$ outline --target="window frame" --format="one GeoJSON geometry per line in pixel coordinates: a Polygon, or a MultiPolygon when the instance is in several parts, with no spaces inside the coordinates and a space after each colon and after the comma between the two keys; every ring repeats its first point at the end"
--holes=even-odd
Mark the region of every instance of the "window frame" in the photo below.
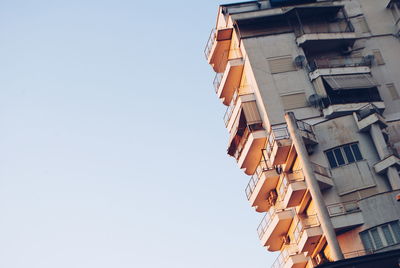
{"type": "Polygon", "coordinates": [[[358,142],[354,142],[352,143],[344,144],[324,151],[325,155],[327,158],[329,165],[331,169],[347,165],[361,161],[365,160],[363,156],[359,147],[359,143],[358,142]]]}
{"type": "Polygon", "coordinates": [[[360,232],[359,235],[364,246],[365,250],[371,250],[375,251],[399,244],[400,244],[400,234],[396,235],[395,230],[392,226],[396,225],[400,231],[400,223],[397,219],[396,221],[389,222],[360,232]],[[387,238],[388,233],[389,234],[390,238],[394,243],[390,243],[387,238]],[[367,248],[367,243],[371,244],[372,248],[367,248]],[[373,233],[378,235],[378,237],[374,237],[373,233]],[[384,228],[390,232],[387,233],[386,231],[385,233],[384,228]]]}

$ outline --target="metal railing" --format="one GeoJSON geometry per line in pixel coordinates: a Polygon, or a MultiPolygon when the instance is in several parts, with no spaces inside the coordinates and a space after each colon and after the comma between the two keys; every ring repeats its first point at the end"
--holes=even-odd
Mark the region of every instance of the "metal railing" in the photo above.
{"type": "Polygon", "coordinates": [[[326,167],[320,165],[313,162],[311,162],[312,167],[314,172],[325,177],[330,178],[332,177],[332,174],[330,169],[326,167]]]}
{"type": "Polygon", "coordinates": [[[371,249],[365,249],[367,250],[362,250],[354,251],[343,253],[345,259],[358,257],[366,255],[372,254],[375,252],[371,249]]]}
{"type": "Polygon", "coordinates": [[[297,181],[304,181],[304,176],[302,170],[297,170],[290,173],[285,173],[282,178],[282,181],[278,190],[280,200],[284,200],[285,197],[290,184],[297,181]]]}
{"type": "Polygon", "coordinates": [[[211,52],[213,46],[216,41],[216,30],[214,27],[211,31],[210,35],[205,48],[204,51],[206,59],[208,59],[211,52]]]}
{"type": "Polygon", "coordinates": [[[298,221],[294,230],[293,233],[294,240],[298,243],[305,229],[308,229],[313,227],[320,226],[320,223],[318,219],[317,215],[310,215],[304,217],[300,216],[298,217],[298,221]]]}
{"type": "Polygon", "coordinates": [[[330,68],[352,67],[369,66],[371,66],[372,62],[372,57],[324,57],[322,58],[317,58],[309,62],[309,67],[310,71],[313,71],[317,69],[330,68]]]}
{"type": "Polygon", "coordinates": [[[355,200],[356,201],[351,201],[347,202],[332,204],[327,206],[328,211],[330,216],[336,216],[343,215],[348,213],[359,212],[360,210],[360,208],[357,201],[355,200]]]}
{"type": "Polygon", "coordinates": [[[270,159],[275,143],[280,140],[289,139],[290,137],[289,132],[286,125],[281,125],[279,126],[273,126],[271,129],[267,138],[266,150],[265,151],[267,155],[267,159],[270,159]]]}
{"type": "Polygon", "coordinates": [[[285,247],[274,262],[271,267],[272,268],[280,268],[284,267],[285,264],[290,256],[296,255],[299,254],[297,245],[295,244],[290,244],[286,246],[285,247]]]}
{"type": "Polygon", "coordinates": [[[309,124],[301,120],[297,120],[297,124],[298,128],[300,131],[303,137],[305,137],[309,139],[310,140],[317,141],[317,139],[313,129],[312,125],[309,124]]]}
{"type": "Polygon", "coordinates": [[[227,108],[223,118],[226,127],[227,127],[232,115],[234,110],[239,96],[247,95],[249,94],[253,94],[252,89],[248,90],[247,87],[243,87],[235,89],[233,94],[232,99],[228,107],[227,108]]]}
{"type": "Polygon", "coordinates": [[[254,191],[264,171],[272,170],[276,168],[272,167],[268,167],[266,160],[261,160],[258,166],[257,167],[255,172],[251,177],[245,189],[246,196],[249,201],[250,199],[250,198],[254,191]]]}
{"type": "MultiPolygon", "coordinates": [[[[282,211],[284,211],[282,204],[279,202],[278,202],[274,205],[276,206],[271,207],[269,210],[262,219],[258,227],[257,228],[257,232],[260,240],[261,240],[271,223],[273,221],[272,220],[276,214],[282,211]]],[[[293,209],[289,209],[288,211],[291,210],[293,209]]]]}
{"type": "Polygon", "coordinates": [[[214,89],[215,87],[215,92],[218,93],[218,90],[220,86],[224,73],[216,73],[213,81],[214,89]]]}

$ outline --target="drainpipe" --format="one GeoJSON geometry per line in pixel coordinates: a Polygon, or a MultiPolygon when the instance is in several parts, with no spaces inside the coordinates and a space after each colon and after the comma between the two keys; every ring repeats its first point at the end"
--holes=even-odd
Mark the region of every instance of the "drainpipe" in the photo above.
{"type": "Polygon", "coordinates": [[[306,183],[311,195],[311,197],[314,202],[317,214],[320,221],[321,227],[331,251],[332,256],[335,262],[336,261],[344,259],[344,257],[338,242],[334,228],[331,220],[325,203],[315,174],[310,161],[308,155],[303,139],[298,130],[297,123],[293,112],[285,113],[285,119],[287,123],[290,136],[294,145],[302,167],[305,178],[306,183]]]}

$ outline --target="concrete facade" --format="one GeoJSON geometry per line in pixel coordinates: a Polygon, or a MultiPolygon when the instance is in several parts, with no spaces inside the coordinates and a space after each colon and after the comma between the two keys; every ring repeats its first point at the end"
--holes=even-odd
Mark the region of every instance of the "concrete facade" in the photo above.
{"type": "Polygon", "coordinates": [[[400,248],[400,203],[395,199],[400,193],[400,74],[400,36],[399,31],[400,1],[352,0],[325,1],[307,0],[270,0],[266,1],[252,1],[219,6],[216,25],[211,34],[205,50],[207,60],[216,73],[214,84],[217,95],[228,108],[224,118],[229,134],[228,154],[235,158],[246,174],[251,176],[246,192],[247,198],[258,213],[267,213],[257,229],[263,245],[270,251],[282,251],[273,267],[315,267],[323,263],[400,248]]]}

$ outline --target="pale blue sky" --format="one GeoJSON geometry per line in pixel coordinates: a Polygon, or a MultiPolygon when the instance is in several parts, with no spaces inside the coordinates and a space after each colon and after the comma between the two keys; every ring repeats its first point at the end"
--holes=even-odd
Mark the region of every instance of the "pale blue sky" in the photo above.
{"type": "Polygon", "coordinates": [[[251,209],[245,197],[244,189],[249,179],[226,154],[228,134],[223,123],[224,107],[216,97],[212,86],[213,72],[206,63],[203,51],[210,30],[214,25],[219,2],[213,0],[193,1],[63,0],[34,1],[2,0],[0,4],[0,268],[160,268],[267,268],[276,257],[261,247],[255,230],[262,216],[251,209]]]}

